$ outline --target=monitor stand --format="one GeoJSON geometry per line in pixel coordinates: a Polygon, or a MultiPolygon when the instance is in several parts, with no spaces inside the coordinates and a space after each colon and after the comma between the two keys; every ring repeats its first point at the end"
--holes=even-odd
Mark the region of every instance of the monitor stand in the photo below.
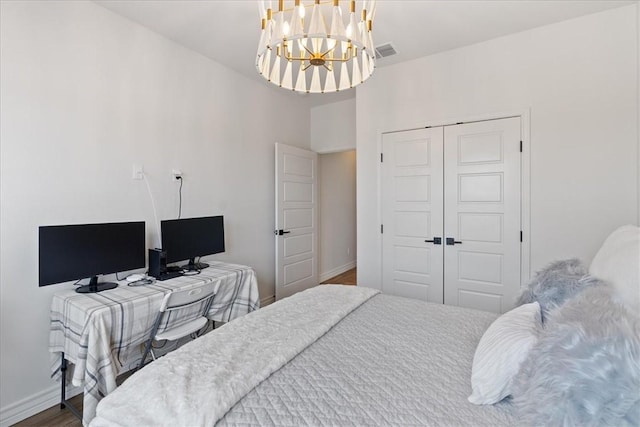
{"type": "Polygon", "coordinates": [[[76,292],[81,293],[95,293],[115,288],[119,285],[117,283],[109,282],[102,282],[98,283],[98,276],[93,276],[90,280],[89,284],[83,285],[76,288],[76,292]]]}
{"type": "Polygon", "coordinates": [[[198,263],[195,262],[195,258],[190,258],[189,263],[181,267],[185,270],[190,271],[197,271],[202,270],[210,266],[208,265],[210,264],[202,263],[198,262],[198,263]]]}

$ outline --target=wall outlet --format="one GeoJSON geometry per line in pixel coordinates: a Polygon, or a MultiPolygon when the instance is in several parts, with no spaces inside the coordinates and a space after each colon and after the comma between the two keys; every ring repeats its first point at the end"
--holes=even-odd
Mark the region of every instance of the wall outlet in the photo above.
{"type": "Polygon", "coordinates": [[[143,180],[144,178],[144,169],[142,165],[138,164],[133,164],[132,171],[132,179],[137,180],[143,180]]]}
{"type": "Polygon", "coordinates": [[[178,169],[173,169],[172,172],[172,179],[175,181],[177,181],[182,178],[182,171],[178,169]]]}
{"type": "Polygon", "coordinates": [[[350,248],[347,248],[347,255],[350,255],[351,251],[350,248]]]}

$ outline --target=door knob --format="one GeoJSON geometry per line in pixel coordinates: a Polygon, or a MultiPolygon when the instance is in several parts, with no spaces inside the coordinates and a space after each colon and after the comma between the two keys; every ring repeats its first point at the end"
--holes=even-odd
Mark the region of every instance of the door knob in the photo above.
{"type": "Polygon", "coordinates": [[[446,245],[462,244],[462,242],[461,241],[457,241],[453,238],[451,237],[447,237],[446,240],[446,245]]]}
{"type": "Polygon", "coordinates": [[[430,243],[434,243],[436,245],[440,245],[442,242],[440,237],[435,237],[431,240],[425,240],[425,242],[430,243]]]}
{"type": "Polygon", "coordinates": [[[275,229],[274,234],[279,235],[287,234],[291,232],[289,231],[285,231],[281,229],[280,230],[276,230],[275,229]]]}

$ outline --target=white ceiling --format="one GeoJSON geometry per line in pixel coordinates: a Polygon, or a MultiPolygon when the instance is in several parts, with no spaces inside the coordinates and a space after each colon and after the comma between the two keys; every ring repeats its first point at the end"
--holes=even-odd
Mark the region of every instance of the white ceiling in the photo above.
{"type": "MultiPolygon", "coordinates": [[[[472,44],[537,27],[601,11],[634,3],[634,1],[560,0],[378,0],[373,36],[375,46],[391,42],[397,50],[397,55],[378,60],[375,66],[380,67],[472,44]]],[[[122,16],[140,24],[182,45],[221,63],[242,74],[270,85],[257,74],[254,63],[260,29],[257,0],[94,0],[100,5],[122,16]]],[[[312,106],[354,96],[355,91],[347,91],[340,94],[319,94],[309,95],[312,106]]]]}

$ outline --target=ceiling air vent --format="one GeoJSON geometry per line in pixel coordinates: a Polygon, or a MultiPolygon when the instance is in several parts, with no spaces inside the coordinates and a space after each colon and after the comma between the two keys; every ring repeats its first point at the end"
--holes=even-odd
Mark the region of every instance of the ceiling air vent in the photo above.
{"type": "Polygon", "coordinates": [[[397,52],[394,46],[390,43],[386,43],[375,47],[376,55],[376,59],[378,59],[390,56],[395,55],[397,52]]]}

